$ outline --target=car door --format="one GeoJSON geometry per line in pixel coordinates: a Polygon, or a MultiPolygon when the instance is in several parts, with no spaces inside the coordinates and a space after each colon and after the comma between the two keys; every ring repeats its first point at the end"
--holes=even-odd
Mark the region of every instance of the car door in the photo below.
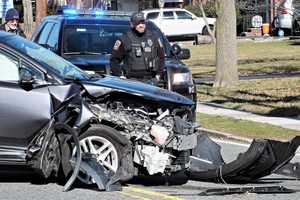
{"type": "Polygon", "coordinates": [[[191,14],[183,10],[178,10],[180,11],[175,11],[176,17],[178,24],[178,29],[179,29],[181,34],[183,35],[192,34],[197,34],[202,32],[201,25],[199,24],[199,20],[197,20],[196,16],[194,16],[191,14]]]}
{"type": "Polygon", "coordinates": [[[1,47],[0,48],[0,123],[0,162],[8,156],[12,154],[12,149],[26,147],[31,139],[42,129],[49,123],[51,116],[51,111],[50,96],[46,84],[43,84],[44,80],[44,74],[29,63],[18,57],[12,52],[8,51],[1,47]],[[19,68],[25,68],[35,75],[36,82],[33,88],[29,90],[24,88],[19,82],[19,68]]]}
{"type": "Polygon", "coordinates": [[[180,35],[181,31],[179,30],[178,25],[175,19],[175,16],[173,11],[163,11],[161,21],[161,26],[160,26],[163,33],[167,36],[173,36],[180,35]]]}

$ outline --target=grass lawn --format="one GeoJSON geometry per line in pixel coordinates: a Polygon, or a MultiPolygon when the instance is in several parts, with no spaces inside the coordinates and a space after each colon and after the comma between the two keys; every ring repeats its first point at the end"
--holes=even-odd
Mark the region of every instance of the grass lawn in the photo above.
{"type": "Polygon", "coordinates": [[[234,87],[228,88],[213,88],[211,84],[197,86],[198,97],[198,101],[205,102],[217,103],[229,108],[248,111],[255,113],[260,114],[271,116],[284,117],[300,117],[300,77],[295,77],[293,78],[284,78],[262,79],[256,80],[240,81],[238,85],[234,87]]]}
{"type": "Polygon", "coordinates": [[[215,116],[208,115],[199,113],[197,113],[197,121],[205,128],[233,134],[234,135],[250,138],[258,138],[282,140],[288,140],[295,136],[300,134],[300,132],[279,127],[267,124],[248,121],[244,120],[240,120],[227,117],[215,116]]]}
{"type": "MultiPolygon", "coordinates": [[[[229,108],[248,111],[259,114],[284,117],[300,118],[300,77],[288,77],[284,78],[261,79],[255,80],[239,81],[238,85],[228,88],[213,88],[211,83],[205,83],[197,86],[198,97],[198,101],[205,102],[217,103],[229,108]]],[[[300,72],[300,45],[289,41],[283,41],[279,42],[238,42],[238,69],[240,75],[246,75],[277,72],[300,72]]],[[[289,130],[266,124],[234,119],[233,118],[212,116],[198,113],[198,120],[204,128],[212,129],[251,138],[262,138],[287,139],[295,135],[300,135],[298,131],[289,130]]],[[[191,49],[191,59],[183,61],[189,65],[194,77],[201,76],[214,76],[215,72],[215,60],[214,45],[209,45],[189,46],[184,46],[191,49]]]]}
{"type": "MultiPolygon", "coordinates": [[[[276,71],[277,72],[300,71],[300,44],[295,42],[287,41],[282,41],[278,42],[238,42],[238,67],[240,75],[252,74],[265,72],[267,73],[276,71]]],[[[191,50],[191,59],[184,62],[189,65],[189,66],[192,71],[194,76],[200,76],[215,75],[215,58],[214,45],[200,45],[196,46],[190,45],[184,45],[191,50]]]]}
{"type": "MultiPolygon", "coordinates": [[[[300,77],[288,77],[284,78],[260,79],[256,80],[240,81],[238,85],[230,88],[213,88],[211,83],[202,84],[197,86],[198,96],[198,101],[218,103],[226,107],[236,109],[249,111],[255,113],[273,116],[290,117],[300,117],[300,77]]],[[[296,72],[300,72],[300,45],[289,41],[282,41],[278,42],[238,42],[238,69],[240,74],[257,74],[265,72],[285,72],[289,71],[296,72]]],[[[194,76],[210,76],[215,74],[214,57],[214,45],[202,45],[194,46],[190,45],[185,47],[191,48],[192,58],[184,62],[190,66],[194,76]]]]}

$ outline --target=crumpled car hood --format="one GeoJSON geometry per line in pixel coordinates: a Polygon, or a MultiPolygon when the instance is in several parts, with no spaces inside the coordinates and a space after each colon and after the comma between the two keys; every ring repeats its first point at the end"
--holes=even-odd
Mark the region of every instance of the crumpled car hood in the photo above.
{"type": "Polygon", "coordinates": [[[106,77],[99,79],[95,81],[83,81],[82,84],[89,94],[97,98],[110,93],[117,92],[125,93],[130,94],[136,96],[142,97],[149,100],[160,102],[162,101],[167,102],[184,105],[192,106],[194,103],[193,101],[183,96],[176,93],[147,84],[138,81],[126,79],[122,79],[117,77],[111,76],[106,76],[106,77]]]}

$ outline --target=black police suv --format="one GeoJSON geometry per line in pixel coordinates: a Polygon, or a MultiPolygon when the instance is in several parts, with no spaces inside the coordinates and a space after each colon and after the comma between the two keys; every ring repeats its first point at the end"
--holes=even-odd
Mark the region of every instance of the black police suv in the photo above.
{"type": "MultiPolygon", "coordinates": [[[[96,72],[100,74],[110,74],[110,65],[109,61],[113,46],[118,37],[130,30],[129,24],[130,16],[128,13],[115,12],[111,11],[101,11],[97,10],[86,12],[78,10],[66,9],[59,15],[45,17],[42,22],[37,28],[32,37],[33,41],[51,50],[74,64],[84,70],[96,72]]],[[[188,49],[181,49],[177,44],[171,45],[161,31],[150,21],[146,23],[149,30],[160,36],[164,46],[166,59],[165,60],[166,72],[165,81],[161,86],[169,90],[177,92],[196,101],[196,91],[190,70],[180,59],[186,59],[190,58],[190,53],[188,49]]]]}

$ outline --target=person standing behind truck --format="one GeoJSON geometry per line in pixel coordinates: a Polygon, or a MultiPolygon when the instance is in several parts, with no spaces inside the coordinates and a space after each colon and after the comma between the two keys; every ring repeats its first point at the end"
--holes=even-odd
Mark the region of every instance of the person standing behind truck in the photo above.
{"type": "Polygon", "coordinates": [[[13,8],[7,10],[5,17],[5,23],[1,25],[0,26],[0,31],[3,31],[13,33],[17,35],[19,35],[25,38],[26,38],[26,35],[25,35],[23,30],[19,27],[19,14],[17,10],[13,8]]]}

